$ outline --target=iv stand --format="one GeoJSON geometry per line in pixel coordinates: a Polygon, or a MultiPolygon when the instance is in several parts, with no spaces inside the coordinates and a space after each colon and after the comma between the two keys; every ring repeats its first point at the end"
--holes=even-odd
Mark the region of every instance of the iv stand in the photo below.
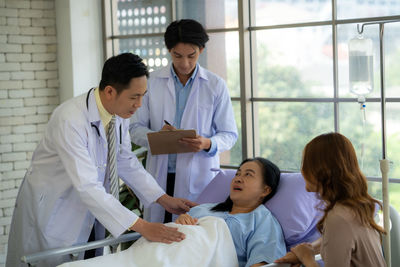
{"type": "Polygon", "coordinates": [[[381,96],[381,112],[382,134],[382,160],[380,160],[380,167],[382,175],[382,194],[383,206],[384,228],[387,234],[383,237],[384,245],[384,253],[387,267],[391,267],[391,260],[390,237],[390,213],[388,188],[388,184],[389,161],[386,157],[386,109],[385,86],[385,73],[384,40],[384,24],[386,23],[399,22],[400,20],[389,20],[385,21],[382,21],[366,23],[362,24],[361,31],[357,23],[357,30],[359,34],[363,33],[364,25],[379,24],[380,56],[380,74],[381,96]]]}

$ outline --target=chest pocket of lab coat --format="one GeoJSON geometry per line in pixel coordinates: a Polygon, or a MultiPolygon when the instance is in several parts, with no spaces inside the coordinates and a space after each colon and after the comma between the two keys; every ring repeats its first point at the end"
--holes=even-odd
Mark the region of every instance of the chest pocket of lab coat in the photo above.
{"type": "Polygon", "coordinates": [[[199,103],[198,108],[198,123],[199,135],[202,135],[206,137],[209,137],[213,135],[212,125],[213,119],[213,105],[209,103],[199,103]]]}

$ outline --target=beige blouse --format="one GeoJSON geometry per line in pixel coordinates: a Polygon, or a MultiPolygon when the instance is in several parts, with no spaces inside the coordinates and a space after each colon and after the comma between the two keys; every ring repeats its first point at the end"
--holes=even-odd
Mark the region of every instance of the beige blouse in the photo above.
{"type": "Polygon", "coordinates": [[[362,226],[361,224],[351,209],[337,203],[332,210],[328,214],[324,223],[324,232],[322,237],[321,250],[321,255],[324,261],[326,267],[382,267],[386,266],[383,256],[381,243],[379,233],[373,228],[362,226]]]}

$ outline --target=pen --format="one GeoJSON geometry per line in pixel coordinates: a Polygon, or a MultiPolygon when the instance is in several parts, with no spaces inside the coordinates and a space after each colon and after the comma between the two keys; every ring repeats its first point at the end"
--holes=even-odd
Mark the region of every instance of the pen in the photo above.
{"type": "Polygon", "coordinates": [[[168,121],[164,120],[164,121],[167,125],[172,126],[168,121]]]}

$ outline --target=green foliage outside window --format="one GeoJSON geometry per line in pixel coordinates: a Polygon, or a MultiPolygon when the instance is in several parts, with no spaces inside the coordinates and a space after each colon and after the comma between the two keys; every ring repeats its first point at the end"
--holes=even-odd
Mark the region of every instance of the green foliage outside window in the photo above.
{"type": "MultiPolygon", "coordinates": [[[[274,162],[282,169],[290,171],[299,171],[301,166],[302,149],[314,137],[320,134],[334,131],[334,106],[332,102],[254,102],[256,133],[258,140],[260,156],[268,158],[274,162]]],[[[363,126],[359,104],[355,102],[347,103],[339,103],[339,131],[351,140],[355,148],[363,173],[368,176],[381,177],[379,161],[382,157],[381,138],[380,128],[378,128],[367,119],[365,126],[363,126]],[[364,145],[364,156],[360,154],[364,145]]],[[[312,95],[310,82],[302,80],[299,70],[294,67],[265,64],[268,60],[268,53],[266,47],[260,46],[258,50],[257,58],[263,60],[258,60],[257,71],[258,86],[257,90],[265,92],[272,96],[292,98],[299,97],[296,92],[302,92],[302,95],[312,95]]],[[[400,134],[388,134],[388,158],[394,162],[400,162],[400,134]]],[[[228,78],[228,87],[234,90],[239,90],[239,75],[232,73],[237,69],[238,59],[228,63],[228,78]]],[[[400,184],[391,183],[389,186],[390,202],[396,209],[400,211],[400,184]]],[[[386,79],[392,83],[399,82],[399,74],[395,70],[400,70],[400,61],[390,61],[391,65],[387,67],[386,79]]],[[[381,182],[369,182],[369,191],[375,198],[382,199],[381,182]]],[[[241,147],[235,146],[231,152],[232,162],[241,162],[241,147]]],[[[393,164],[389,173],[390,177],[400,178],[400,166],[393,164]]],[[[235,112],[236,121],[240,121],[241,112],[235,112]]],[[[379,103],[367,104],[367,117],[369,111],[368,106],[379,106],[379,103]]],[[[400,49],[397,53],[400,58],[400,49]]]]}

